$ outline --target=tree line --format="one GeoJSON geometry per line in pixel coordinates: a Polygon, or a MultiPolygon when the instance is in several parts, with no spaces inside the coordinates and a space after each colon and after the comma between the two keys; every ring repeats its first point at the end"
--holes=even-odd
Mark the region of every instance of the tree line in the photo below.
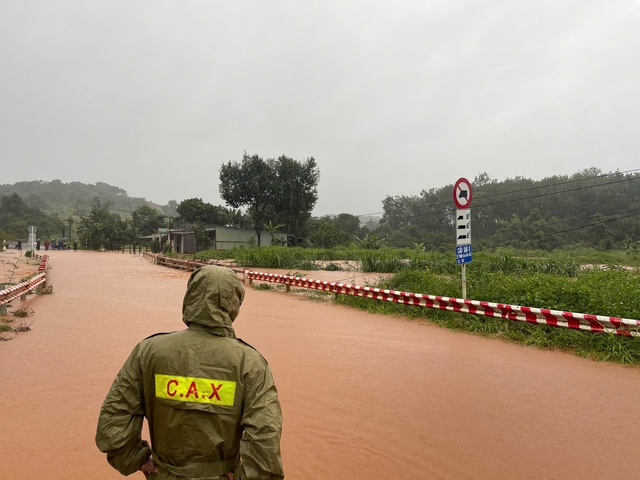
{"type": "MultiPolygon", "coordinates": [[[[219,170],[219,189],[226,206],[212,205],[199,198],[190,198],[174,204],[175,215],[167,215],[162,208],[139,205],[129,214],[114,212],[112,203],[95,196],[88,204],[84,215],[48,213],[24,200],[16,193],[0,197],[0,236],[25,239],[28,225],[37,225],[40,238],[59,238],[75,234],[83,247],[93,249],[140,243],[140,237],[156,232],[160,227],[193,229],[199,248],[207,248],[209,241],[205,226],[228,225],[253,229],[258,240],[262,231],[287,233],[290,245],[324,248],[353,245],[365,248],[394,247],[446,251],[453,250],[456,209],[452,199],[453,185],[425,190],[414,196],[388,196],[382,201],[384,213],[377,228],[365,228],[357,216],[347,213],[317,218],[311,214],[318,198],[317,187],[321,173],[314,158],[299,161],[283,156],[269,160],[245,153],[239,162],[226,162],[219,170]]],[[[474,249],[491,249],[501,247],[548,250],[578,246],[600,249],[629,249],[640,251],[640,193],[638,172],[604,172],[594,168],[566,176],[556,176],[535,180],[520,177],[498,181],[483,173],[473,179],[472,234],[474,249]]]]}
{"type": "Polygon", "coordinates": [[[38,235],[42,238],[62,238],[68,230],[68,219],[62,218],[57,214],[49,214],[36,207],[30,206],[15,192],[9,195],[0,197],[0,245],[6,240],[26,238],[29,226],[34,225],[38,227],[38,235]]]}
{"type": "MultiPolygon", "coordinates": [[[[250,156],[245,153],[240,162],[226,162],[220,169],[220,192],[227,206],[216,206],[205,202],[200,198],[190,198],[174,205],[176,216],[166,215],[162,208],[154,208],[147,204],[137,205],[129,215],[114,210],[114,202],[95,195],[89,203],[83,199],[74,203],[73,213],[82,212],[78,215],[68,214],[69,226],[54,213],[45,214],[42,208],[48,205],[38,194],[45,196],[50,202],[62,202],[63,198],[57,193],[62,182],[22,182],[12,189],[18,188],[28,193],[28,202],[15,192],[2,197],[2,214],[0,218],[0,229],[6,237],[21,239],[25,237],[28,225],[38,225],[40,235],[49,238],[72,236],[71,226],[75,224],[75,233],[82,247],[91,249],[140,244],[140,237],[150,235],[162,227],[193,229],[199,247],[205,248],[209,242],[205,226],[228,225],[249,228],[255,230],[258,245],[263,230],[285,232],[296,246],[307,233],[311,212],[317,201],[317,186],[320,174],[315,159],[309,158],[303,161],[298,161],[283,155],[275,159],[264,159],[257,155],[250,156]]],[[[127,196],[123,190],[98,182],[99,192],[108,192],[107,198],[127,196]]]]}
{"type": "MultiPolygon", "coordinates": [[[[581,246],[605,250],[614,249],[637,248],[640,243],[640,224],[637,219],[640,212],[640,174],[636,171],[628,173],[617,172],[603,173],[600,169],[590,168],[569,176],[554,176],[536,180],[519,177],[499,182],[483,172],[472,181],[473,192],[471,229],[474,247],[488,249],[507,246],[524,249],[539,249],[549,251],[563,247],[581,246]]],[[[452,228],[456,208],[453,202],[453,184],[436,189],[425,190],[416,196],[387,196],[383,202],[384,213],[377,234],[390,245],[403,248],[418,243],[433,249],[453,248],[455,241],[452,228]]]]}
{"type": "Polygon", "coordinates": [[[79,217],[88,215],[93,203],[93,199],[97,197],[104,203],[109,203],[111,211],[122,215],[130,215],[138,206],[147,205],[168,216],[176,215],[175,209],[177,202],[173,199],[163,206],[158,205],[143,198],[130,197],[124,189],[101,182],[90,184],[75,181],[67,183],[57,179],[49,181],[38,180],[18,182],[14,184],[0,184],[0,197],[17,193],[27,205],[51,214],[56,213],[62,217],[66,218],[70,216],[79,217]]]}

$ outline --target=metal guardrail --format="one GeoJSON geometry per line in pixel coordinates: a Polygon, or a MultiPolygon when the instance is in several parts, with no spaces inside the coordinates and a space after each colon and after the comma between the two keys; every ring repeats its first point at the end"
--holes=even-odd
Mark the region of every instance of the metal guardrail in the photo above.
{"type": "Polygon", "coordinates": [[[40,257],[38,256],[35,257],[42,259],[37,271],[42,272],[17,285],[12,285],[1,290],[0,291],[0,307],[5,308],[6,305],[18,298],[25,299],[26,294],[36,289],[40,285],[46,283],[47,280],[46,275],[46,269],[48,265],[48,255],[44,255],[40,257]]]}
{"type": "Polygon", "coordinates": [[[225,264],[215,261],[208,262],[188,259],[182,259],[167,257],[157,254],[147,252],[143,252],[142,256],[155,264],[188,271],[193,271],[207,265],[216,265],[229,267],[240,273],[242,270],[236,269],[234,265],[225,264]]]}
{"type": "Polygon", "coordinates": [[[279,283],[291,286],[320,290],[336,294],[350,295],[402,304],[505,319],[509,320],[548,325],[588,331],[614,333],[618,335],[640,337],[640,320],[603,316],[488,302],[389,290],[334,282],[321,281],[312,279],[249,271],[243,273],[250,283],[255,280],[279,283]]]}
{"type": "Polygon", "coordinates": [[[6,305],[17,298],[23,298],[26,294],[35,289],[40,285],[46,282],[46,273],[40,273],[33,277],[27,281],[20,284],[7,287],[0,291],[0,306],[6,305]]]}
{"type": "MultiPolygon", "coordinates": [[[[330,293],[357,296],[408,305],[504,319],[595,332],[603,332],[626,336],[640,337],[640,320],[603,316],[497,303],[390,290],[333,282],[315,280],[307,278],[252,271],[248,269],[234,269],[237,273],[241,273],[244,281],[261,281],[285,284],[288,291],[291,286],[325,291],[330,293]]],[[[152,254],[142,254],[159,265],[165,265],[173,267],[194,270],[208,264],[189,260],[172,259],[152,254]]]]}
{"type": "Polygon", "coordinates": [[[35,258],[39,258],[41,261],[40,265],[38,267],[38,271],[41,272],[45,272],[47,267],[48,263],[49,256],[45,254],[46,255],[39,256],[41,255],[34,255],[35,258]]]}

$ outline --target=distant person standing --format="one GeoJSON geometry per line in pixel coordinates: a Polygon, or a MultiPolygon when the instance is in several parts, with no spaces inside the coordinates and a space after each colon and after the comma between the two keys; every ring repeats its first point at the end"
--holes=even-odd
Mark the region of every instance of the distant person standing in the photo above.
{"type": "Polygon", "coordinates": [[[38,250],[40,250],[41,243],[39,239],[36,242],[36,250],[40,251],[38,250]]]}
{"type": "Polygon", "coordinates": [[[16,245],[16,249],[18,250],[22,250],[22,241],[20,240],[18,240],[16,245]]]}
{"type": "Polygon", "coordinates": [[[74,240],[73,245],[73,250],[76,251],[77,251],[78,247],[78,244],[77,240],[74,240]]]}
{"type": "Polygon", "coordinates": [[[44,244],[46,252],[47,251],[49,250],[50,243],[48,239],[47,239],[44,244]]]}

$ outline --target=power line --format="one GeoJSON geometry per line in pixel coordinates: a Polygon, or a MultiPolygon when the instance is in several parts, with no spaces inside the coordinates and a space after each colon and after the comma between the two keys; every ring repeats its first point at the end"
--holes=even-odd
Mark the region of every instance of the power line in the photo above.
{"type": "MultiPolygon", "coordinates": [[[[601,216],[619,215],[624,213],[633,212],[628,215],[611,219],[603,220],[589,224],[549,233],[538,236],[537,239],[583,229],[632,217],[640,215],[640,209],[632,209],[628,210],[603,214],[597,214],[552,222],[546,222],[539,226],[550,226],[564,223],[568,223],[583,220],[589,220],[601,216]]],[[[511,229],[504,233],[510,233],[534,229],[533,225],[526,225],[521,228],[511,229]]],[[[484,234],[474,235],[474,238],[478,237],[483,238],[492,237],[501,233],[500,231],[492,234],[484,234]]]]}
{"type": "MultiPolygon", "coordinates": [[[[563,194],[583,190],[611,185],[636,180],[640,180],[640,176],[633,176],[633,177],[601,183],[568,189],[536,195],[522,196],[516,199],[511,199],[476,205],[475,209],[519,201],[541,198],[549,196],[563,194]]],[[[624,173],[640,171],[640,169],[626,171],[594,177],[588,177],[583,179],[570,181],[557,184],[538,186],[518,191],[503,192],[489,195],[480,198],[486,198],[511,194],[517,194],[543,188],[551,188],[566,184],[579,182],[616,175],[624,173]]],[[[438,211],[422,213],[416,213],[403,216],[402,220],[443,214],[442,210],[438,211]]],[[[417,209],[423,210],[429,208],[444,206],[451,209],[451,203],[449,201],[434,203],[417,207],[417,209]]],[[[404,210],[399,208],[388,212],[380,212],[383,213],[392,213],[404,210]]]]}
{"type": "MultiPolygon", "coordinates": [[[[627,170],[627,171],[604,174],[591,177],[587,177],[579,179],[569,180],[549,185],[544,185],[534,186],[526,189],[523,191],[532,191],[538,189],[557,187],[562,185],[566,185],[585,181],[617,175],[622,175],[630,173],[639,172],[640,169],[627,170]]],[[[508,192],[501,192],[484,196],[481,198],[489,198],[497,196],[507,195],[520,192],[524,190],[517,191],[513,190],[508,192]]],[[[604,184],[593,185],[595,186],[599,186],[604,184]]],[[[570,191],[572,190],[566,190],[563,192],[570,191]]],[[[624,179],[621,181],[625,181],[628,179],[624,179]]],[[[632,179],[638,178],[637,176],[632,179]]]]}
{"type": "MultiPolygon", "coordinates": [[[[634,168],[636,169],[621,171],[623,172],[618,171],[595,176],[582,178],[556,183],[549,185],[540,185],[520,190],[512,190],[505,192],[494,193],[481,198],[488,198],[536,190],[544,188],[548,188],[557,187],[561,185],[568,185],[574,183],[582,182],[599,178],[610,177],[616,175],[623,175],[631,173],[640,172],[640,168],[634,168]]],[[[449,201],[433,203],[420,208],[433,207],[444,205],[449,205],[449,201]]],[[[374,215],[382,215],[388,212],[383,211],[381,212],[377,212],[360,214],[355,216],[363,217],[374,215]]],[[[599,186],[605,184],[599,184],[586,187],[587,188],[599,186]]],[[[562,191],[557,193],[563,193],[569,190],[562,191]]],[[[633,180],[639,177],[635,177],[629,180],[633,180]]],[[[629,179],[624,179],[624,181],[629,179]]]]}
{"type": "Polygon", "coordinates": [[[640,176],[633,176],[635,177],[625,179],[602,183],[595,185],[591,185],[573,188],[564,190],[560,192],[550,192],[542,194],[530,196],[521,197],[514,199],[503,200],[491,203],[477,205],[473,208],[479,208],[507,203],[511,203],[515,201],[518,201],[530,199],[535,199],[549,196],[554,195],[562,194],[592,188],[605,186],[630,181],[636,180],[640,180],[640,176]]]}

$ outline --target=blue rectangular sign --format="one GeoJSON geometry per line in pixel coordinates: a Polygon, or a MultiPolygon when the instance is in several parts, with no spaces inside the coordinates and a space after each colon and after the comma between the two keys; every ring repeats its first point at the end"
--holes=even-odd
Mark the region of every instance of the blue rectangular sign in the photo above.
{"type": "Polygon", "coordinates": [[[472,261],[472,249],[471,244],[467,244],[461,245],[456,246],[456,264],[463,264],[468,263],[472,261]]]}

